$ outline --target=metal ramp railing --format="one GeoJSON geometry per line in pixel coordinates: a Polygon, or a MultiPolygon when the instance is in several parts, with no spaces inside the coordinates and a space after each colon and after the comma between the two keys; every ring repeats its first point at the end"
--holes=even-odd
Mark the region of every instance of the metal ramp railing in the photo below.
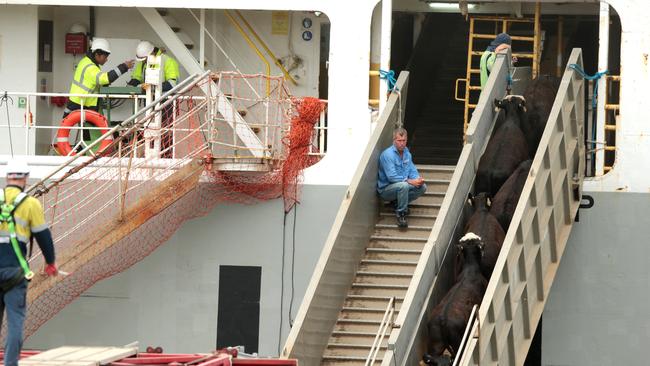
{"type": "MultiPolygon", "coordinates": [[[[581,188],[584,175],[584,83],[580,75],[568,67],[565,72],[536,155],[502,247],[501,252],[479,310],[478,320],[470,331],[479,335],[470,340],[466,352],[460,356],[460,365],[522,365],[525,359],[561,259],[581,198],[581,188]]],[[[574,49],[567,63],[582,65],[581,49],[574,49]]]]}

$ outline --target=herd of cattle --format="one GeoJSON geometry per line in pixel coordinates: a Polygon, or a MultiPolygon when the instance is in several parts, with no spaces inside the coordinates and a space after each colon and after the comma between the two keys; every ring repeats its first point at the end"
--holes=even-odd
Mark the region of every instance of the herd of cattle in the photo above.
{"type": "Polygon", "coordinates": [[[455,275],[456,282],[429,316],[428,331],[429,335],[428,352],[423,355],[423,362],[428,365],[450,365],[461,342],[473,306],[480,304],[498,257],[503,242],[528,174],[559,87],[559,80],[553,77],[543,76],[532,81],[522,96],[508,96],[502,100],[495,100],[495,107],[503,112],[496,124],[495,129],[479,164],[474,186],[474,193],[469,200],[473,211],[464,228],[464,235],[458,242],[455,275]]]}

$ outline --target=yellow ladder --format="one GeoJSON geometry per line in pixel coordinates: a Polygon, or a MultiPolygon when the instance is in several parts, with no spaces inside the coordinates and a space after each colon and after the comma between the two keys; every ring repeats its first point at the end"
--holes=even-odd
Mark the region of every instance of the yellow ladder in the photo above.
{"type": "Polygon", "coordinates": [[[533,25],[533,36],[511,36],[512,41],[525,42],[531,42],[530,50],[526,51],[521,49],[520,45],[516,45],[517,51],[511,55],[521,59],[532,59],[532,77],[535,78],[539,72],[540,50],[541,43],[540,40],[541,33],[540,26],[540,3],[538,2],[535,8],[535,14],[533,18],[518,18],[494,16],[473,16],[469,18],[469,38],[467,60],[467,69],[465,78],[460,78],[456,80],[455,99],[464,102],[464,133],[466,132],[471,115],[469,112],[475,108],[479,98],[481,88],[480,85],[480,69],[479,65],[480,59],[485,49],[483,42],[480,46],[474,41],[478,39],[493,40],[497,34],[502,32],[509,33],[512,24],[518,23],[529,24],[533,25]],[[494,33],[481,33],[477,31],[477,25],[481,23],[493,24],[494,33]],[[464,97],[458,97],[459,82],[465,82],[465,92],[464,97]]]}
{"type": "Polygon", "coordinates": [[[604,167],[603,168],[604,174],[613,169],[613,162],[610,166],[607,161],[615,161],[616,146],[615,135],[616,133],[617,121],[616,121],[620,111],[620,106],[618,101],[615,102],[611,101],[612,97],[610,94],[609,89],[615,90],[617,96],[620,89],[620,75],[605,75],[606,80],[605,101],[606,99],[605,110],[606,115],[605,120],[605,142],[604,149],[606,157],[609,157],[611,153],[611,158],[607,158],[603,160],[604,167]]]}

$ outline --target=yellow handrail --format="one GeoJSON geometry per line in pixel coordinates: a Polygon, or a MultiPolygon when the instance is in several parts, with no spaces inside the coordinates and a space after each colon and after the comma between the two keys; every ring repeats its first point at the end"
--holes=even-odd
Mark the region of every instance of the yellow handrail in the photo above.
{"type": "Polygon", "coordinates": [[[271,69],[270,64],[262,53],[242,28],[238,22],[232,16],[228,10],[223,10],[230,21],[244,38],[251,49],[252,48],[254,50],[260,59],[265,65],[267,78],[266,79],[266,93],[268,97],[270,94],[270,79],[271,69]]]}
{"type": "Polygon", "coordinates": [[[235,10],[235,11],[249,31],[250,31],[255,38],[262,46],[269,55],[273,60],[275,64],[280,68],[285,77],[295,85],[298,85],[296,81],[289,73],[279,60],[266,44],[259,36],[249,23],[244,17],[239,10],[235,10]]]}

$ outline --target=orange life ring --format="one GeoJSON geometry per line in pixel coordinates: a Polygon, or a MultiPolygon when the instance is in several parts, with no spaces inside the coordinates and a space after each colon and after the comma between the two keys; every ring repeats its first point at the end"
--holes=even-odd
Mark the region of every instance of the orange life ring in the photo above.
{"type": "MultiPolygon", "coordinates": [[[[77,110],[73,111],[61,121],[60,129],[58,129],[56,139],[56,149],[58,153],[64,156],[70,156],[75,155],[69,141],[69,137],[71,129],[65,127],[71,127],[81,123],[81,111],[77,110]]],[[[90,123],[96,127],[99,127],[102,135],[109,131],[108,128],[108,123],[104,115],[91,110],[85,110],[85,123],[90,123]]],[[[109,136],[101,141],[98,152],[101,152],[109,146],[113,141],[113,136],[109,136]]]]}

